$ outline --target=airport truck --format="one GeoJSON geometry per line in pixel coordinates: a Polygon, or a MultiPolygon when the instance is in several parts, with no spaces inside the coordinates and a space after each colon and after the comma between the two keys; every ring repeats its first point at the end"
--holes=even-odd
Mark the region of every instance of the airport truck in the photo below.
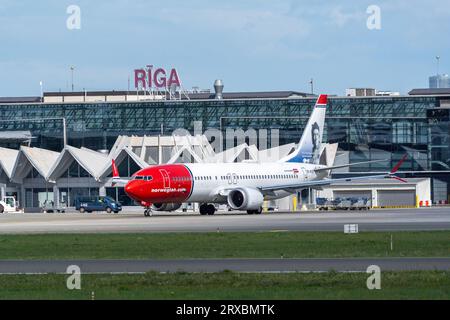
{"type": "Polygon", "coordinates": [[[63,201],[61,204],[57,205],[51,200],[45,200],[41,208],[41,212],[46,213],[54,213],[52,212],[64,213],[67,208],[65,203],[63,201]]]}
{"type": "Polygon", "coordinates": [[[9,213],[22,212],[24,211],[19,208],[19,203],[16,201],[14,197],[10,196],[7,196],[0,200],[0,213],[9,213]]]}
{"type": "Polygon", "coordinates": [[[316,208],[320,210],[369,210],[371,207],[371,200],[366,198],[338,198],[334,199],[320,198],[316,198],[316,208]]]}

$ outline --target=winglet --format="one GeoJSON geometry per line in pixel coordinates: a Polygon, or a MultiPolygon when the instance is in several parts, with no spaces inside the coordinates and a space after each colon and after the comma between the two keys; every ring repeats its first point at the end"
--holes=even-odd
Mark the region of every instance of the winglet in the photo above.
{"type": "Polygon", "coordinates": [[[390,174],[392,174],[396,173],[406,159],[408,155],[406,152],[402,158],[394,167],[391,171],[390,174]]]}
{"type": "Polygon", "coordinates": [[[406,154],[408,153],[404,154],[402,158],[394,167],[390,172],[389,175],[389,177],[405,183],[409,182],[408,181],[399,177],[395,176],[395,174],[401,166],[407,157],[408,155],[406,154]]]}
{"type": "Polygon", "coordinates": [[[119,172],[115,163],[115,161],[116,160],[112,159],[112,176],[113,178],[117,178],[121,177],[119,176],[119,172]]]}
{"type": "Polygon", "coordinates": [[[391,178],[395,179],[404,183],[407,183],[408,181],[399,177],[395,176],[391,176],[391,178]]]}

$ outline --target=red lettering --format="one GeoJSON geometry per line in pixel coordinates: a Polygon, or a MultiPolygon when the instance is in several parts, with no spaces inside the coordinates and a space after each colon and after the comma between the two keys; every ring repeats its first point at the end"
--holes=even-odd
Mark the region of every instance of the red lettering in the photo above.
{"type": "Polygon", "coordinates": [[[166,70],[163,68],[158,68],[153,71],[153,65],[147,65],[146,69],[134,69],[135,87],[136,89],[140,88],[144,89],[153,87],[160,88],[172,87],[174,85],[181,88],[181,82],[178,74],[176,69],[174,68],[171,69],[168,79],[166,75],[166,70]]]}
{"type": "Polygon", "coordinates": [[[166,76],[165,78],[166,73],[164,69],[160,68],[156,69],[158,70],[155,70],[153,78],[154,83],[157,88],[161,88],[166,87],[166,76]],[[159,76],[158,78],[159,74],[163,75],[160,78],[159,76]]]}
{"type": "Polygon", "coordinates": [[[147,82],[148,80],[148,87],[151,88],[152,86],[152,71],[153,65],[147,65],[147,71],[148,77],[147,82]]]}
{"type": "Polygon", "coordinates": [[[135,71],[134,69],[135,77],[135,88],[138,89],[139,87],[144,88],[146,88],[146,71],[143,69],[136,69],[135,71]]]}
{"type": "Polygon", "coordinates": [[[173,69],[171,70],[168,82],[168,86],[171,87],[174,83],[177,87],[181,87],[180,82],[177,72],[175,68],[171,68],[173,69]]]}

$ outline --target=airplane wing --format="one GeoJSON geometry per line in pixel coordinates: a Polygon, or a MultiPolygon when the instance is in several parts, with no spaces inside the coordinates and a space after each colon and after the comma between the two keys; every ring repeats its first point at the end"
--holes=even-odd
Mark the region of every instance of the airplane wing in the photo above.
{"type": "Polygon", "coordinates": [[[335,182],[348,182],[356,180],[368,179],[372,179],[391,178],[390,174],[383,174],[379,175],[371,175],[355,177],[348,178],[326,179],[307,181],[299,183],[274,186],[272,186],[258,188],[262,191],[267,191],[288,190],[292,190],[304,188],[309,187],[316,187],[322,186],[329,185],[335,182]]]}
{"type": "Polygon", "coordinates": [[[321,186],[328,185],[335,182],[348,182],[356,180],[370,179],[392,178],[404,182],[408,182],[403,179],[396,176],[395,174],[407,157],[406,153],[402,158],[394,167],[391,171],[383,174],[374,175],[370,175],[355,177],[346,178],[328,179],[315,180],[311,181],[306,181],[293,184],[263,187],[259,188],[262,192],[266,191],[287,190],[294,190],[303,188],[308,187],[317,187],[321,186]]]}
{"type": "Polygon", "coordinates": [[[361,162],[352,163],[348,164],[333,166],[326,167],[315,169],[314,171],[318,172],[322,171],[326,171],[334,169],[347,167],[364,164],[372,163],[383,162],[388,161],[388,159],[383,159],[381,160],[376,160],[361,162]]]}

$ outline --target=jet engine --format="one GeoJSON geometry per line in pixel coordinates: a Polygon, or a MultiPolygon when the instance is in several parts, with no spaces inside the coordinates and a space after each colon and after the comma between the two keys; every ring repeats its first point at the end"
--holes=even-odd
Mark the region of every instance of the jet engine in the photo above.
{"type": "Polygon", "coordinates": [[[153,203],[152,207],[151,205],[151,210],[154,211],[174,211],[180,208],[181,207],[181,203],[153,203]]]}
{"type": "Polygon", "coordinates": [[[262,194],[259,190],[251,188],[245,187],[237,188],[230,191],[227,198],[228,204],[232,209],[237,210],[257,210],[262,207],[264,198],[262,194]]]}

